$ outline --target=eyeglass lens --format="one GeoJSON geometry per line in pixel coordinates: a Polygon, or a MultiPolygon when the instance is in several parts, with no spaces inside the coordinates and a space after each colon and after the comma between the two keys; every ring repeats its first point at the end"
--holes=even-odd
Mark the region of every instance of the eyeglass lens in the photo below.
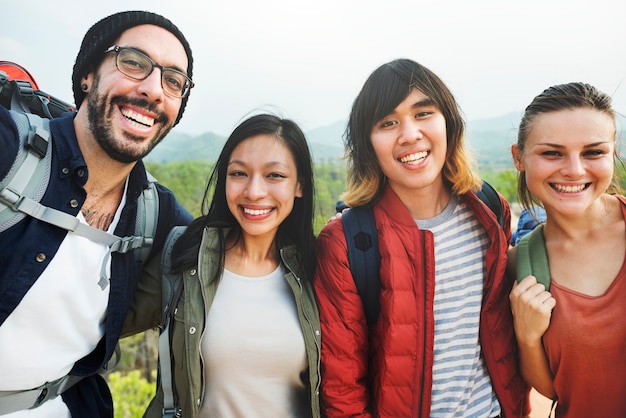
{"type": "Polygon", "coordinates": [[[120,48],[117,54],[117,66],[120,71],[126,75],[138,80],[142,80],[148,77],[156,66],[160,68],[162,72],[162,86],[165,91],[170,94],[177,97],[184,97],[187,93],[190,87],[190,80],[185,75],[178,71],[173,69],[167,68],[153,62],[149,57],[142,53],[133,49],[127,48],[120,48]]]}

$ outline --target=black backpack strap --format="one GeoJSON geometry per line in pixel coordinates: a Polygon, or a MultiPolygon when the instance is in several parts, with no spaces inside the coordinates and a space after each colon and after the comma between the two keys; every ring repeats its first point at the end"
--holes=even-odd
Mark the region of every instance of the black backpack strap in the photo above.
{"type": "Polygon", "coordinates": [[[483,182],[481,190],[476,193],[479,198],[490,208],[495,215],[497,219],[499,224],[504,227],[504,219],[503,206],[499,196],[496,190],[488,182],[484,181],[483,182]]]}
{"type": "MultiPolygon", "coordinates": [[[[358,292],[361,297],[368,325],[373,325],[377,320],[380,308],[380,295],[381,285],[379,273],[380,265],[380,258],[377,235],[377,230],[372,207],[355,207],[343,212],[341,219],[343,224],[348,250],[348,258],[353,278],[358,292]]],[[[483,182],[482,189],[476,194],[494,213],[500,225],[504,225],[503,205],[497,192],[488,182],[483,182]]],[[[339,200],[336,205],[336,211],[340,212],[349,207],[339,200]]]]}
{"type": "Polygon", "coordinates": [[[536,276],[537,282],[545,286],[546,290],[550,289],[551,278],[550,274],[548,257],[543,234],[543,224],[540,224],[528,234],[523,237],[517,245],[516,254],[516,268],[517,280],[520,281],[530,275],[536,276]]]}
{"type": "Polygon", "coordinates": [[[342,216],[342,220],[348,249],[348,257],[352,275],[358,292],[361,298],[368,324],[371,325],[376,322],[380,308],[380,292],[381,286],[379,274],[380,262],[376,225],[372,208],[366,207],[349,208],[342,216]]]}

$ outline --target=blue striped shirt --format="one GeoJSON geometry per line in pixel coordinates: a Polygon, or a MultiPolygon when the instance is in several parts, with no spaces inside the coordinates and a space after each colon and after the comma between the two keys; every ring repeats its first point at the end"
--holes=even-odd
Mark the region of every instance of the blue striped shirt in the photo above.
{"type": "Polygon", "coordinates": [[[501,411],[482,355],[479,338],[479,327],[484,278],[486,274],[485,257],[489,242],[487,234],[467,205],[453,195],[446,209],[434,218],[416,221],[420,229],[429,230],[434,234],[435,252],[435,288],[434,307],[435,329],[433,379],[431,410],[431,418],[472,417],[487,418],[497,416],[501,411]]]}

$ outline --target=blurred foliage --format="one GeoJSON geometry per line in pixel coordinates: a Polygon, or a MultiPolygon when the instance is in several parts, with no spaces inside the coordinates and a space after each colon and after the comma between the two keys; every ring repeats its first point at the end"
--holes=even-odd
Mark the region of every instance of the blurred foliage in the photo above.
{"type": "MultiPolygon", "coordinates": [[[[155,385],[144,378],[139,370],[136,370],[125,373],[116,371],[112,372],[106,376],[114,401],[114,418],[141,418],[147,407],[155,392],[155,385]]],[[[153,371],[151,380],[155,380],[157,371],[153,371]]]]}
{"type": "Polygon", "coordinates": [[[483,179],[488,182],[509,202],[517,202],[517,171],[513,169],[500,170],[500,171],[490,169],[488,170],[482,170],[480,174],[483,179]]]}
{"type": "Polygon", "coordinates": [[[339,162],[330,160],[316,164],[314,168],[316,197],[315,202],[315,210],[314,229],[316,236],[329,219],[329,218],[335,214],[335,207],[342,194],[345,190],[346,173],[345,166],[339,162]]]}
{"type": "Polygon", "coordinates": [[[195,217],[201,215],[201,205],[204,194],[207,181],[214,164],[213,162],[197,161],[174,161],[176,162],[162,163],[146,162],[146,168],[161,184],[172,190],[181,204],[195,217]]]}

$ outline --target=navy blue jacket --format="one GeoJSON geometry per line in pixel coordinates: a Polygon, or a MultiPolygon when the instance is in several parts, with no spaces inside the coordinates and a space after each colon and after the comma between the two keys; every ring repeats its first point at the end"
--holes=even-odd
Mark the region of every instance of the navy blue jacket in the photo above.
{"type": "MultiPolygon", "coordinates": [[[[111,265],[111,286],[105,326],[105,334],[94,351],[82,359],[78,359],[70,373],[86,377],[62,395],[74,417],[113,417],[110,392],[103,378],[96,373],[111,357],[120,336],[122,326],[143,268],[142,262],[130,252],[126,254],[113,253],[111,265]]],[[[32,218],[27,217],[0,235],[0,326],[38,278],[54,256],[66,234],[65,230],[32,218]],[[42,253],[46,257],[38,257],[42,253]]],[[[41,200],[42,204],[76,216],[85,201],[86,193],[83,187],[87,180],[88,170],[79,148],[73,125],[73,114],[68,113],[50,122],[50,129],[52,137],[53,153],[49,186],[41,200]]],[[[172,192],[161,185],[157,185],[159,197],[159,218],[156,234],[150,256],[156,255],[162,248],[167,234],[174,225],[187,225],[193,218],[176,200],[172,192]]],[[[137,201],[142,189],[148,186],[148,181],[143,163],[139,160],[130,174],[125,205],[114,233],[119,236],[133,235],[135,228],[137,201]]],[[[18,134],[10,114],[0,105],[0,180],[8,173],[17,153],[18,134]]],[[[16,342],[0,341],[0,344],[20,344],[16,342]]]]}

